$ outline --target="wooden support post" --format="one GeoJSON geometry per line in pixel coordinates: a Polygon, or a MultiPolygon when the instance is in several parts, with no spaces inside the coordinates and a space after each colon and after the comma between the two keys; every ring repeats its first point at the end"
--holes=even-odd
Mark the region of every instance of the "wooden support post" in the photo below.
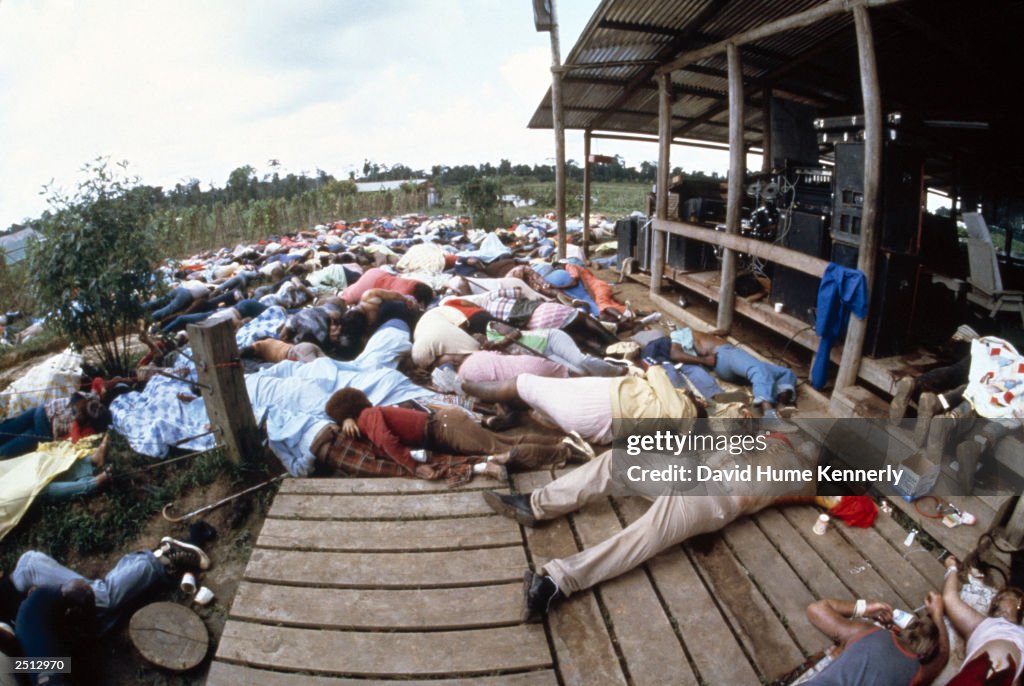
{"type": "MultiPolygon", "coordinates": [[[[858,53],[865,122],[865,150],[863,207],[861,223],[861,241],[859,250],[857,268],[864,273],[870,294],[873,287],[879,240],[876,224],[880,199],[879,195],[883,152],[883,130],[881,98],[872,30],[868,11],[862,4],[853,8],[858,47],[858,53]]],[[[856,383],[862,358],[867,321],[851,316],[834,390],[840,390],[856,383]]]]}
{"type": "MultiPolygon", "coordinates": [[[[744,111],[742,66],[739,48],[733,44],[729,44],[726,49],[728,65],[730,165],[728,183],[726,226],[728,234],[739,235],[746,168],[744,144],[744,111]]],[[[716,326],[721,333],[728,333],[732,328],[735,301],[736,252],[726,248],[723,252],[719,301],[716,326]]]]}
{"type": "Polygon", "coordinates": [[[201,388],[211,426],[220,432],[220,437],[229,457],[234,463],[251,462],[262,456],[263,452],[253,411],[247,392],[235,339],[235,330],[231,322],[223,320],[212,324],[202,323],[188,325],[187,330],[195,356],[199,382],[205,386],[201,388]]]}
{"type": "MultiPolygon", "coordinates": [[[[656,218],[663,220],[667,219],[668,211],[668,187],[670,175],[671,131],[671,74],[667,73],[659,76],[659,155],[656,192],[656,218]]],[[[651,226],[652,240],[650,256],[652,277],[649,291],[654,295],[660,292],[666,251],[667,235],[651,226]]]]}
{"type": "Polygon", "coordinates": [[[591,158],[591,129],[587,128],[584,132],[584,146],[583,217],[582,250],[585,261],[589,256],[589,236],[591,205],[591,189],[592,177],[590,156],[591,158]]]}
{"type": "Polygon", "coordinates": [[[551,0],[550,5],[551,21],[550,38],[552,57],[552,86],[551,90],[553,125],[555,136],[555,183],[557,234],[558,241],[557,254],[558,259],[565,259],[566,253],[566,168],[564,121],[563,117],[564,113],[561,84],[562,74],[560,52],[559,31],[555,0],[551,0]]]}
{"type": "Polygon", "coordinates": [[[773,166],[773,144],[771,124],[772,108],[772,91],[771,87],[767,87],[763,90],[762,111],[762,172],[768,172],[772,170],[773,166]]]}

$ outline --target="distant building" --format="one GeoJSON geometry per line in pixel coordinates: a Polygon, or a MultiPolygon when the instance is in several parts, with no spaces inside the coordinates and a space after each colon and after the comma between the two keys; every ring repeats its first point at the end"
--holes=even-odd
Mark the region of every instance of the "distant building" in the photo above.
{"type": "Polygon", "coordinates": [[[27,255],[27,244],[31,239],[39,237],[39,233],[33,229],[27,227],[7,234],[0,235],[0,254],[7,264],[12,264],[22,261],[27,255]]]}
{"type": "Polygon", "coordinates": [[[501,203],[504,205],[519,208],[532,206],[536,204],[536,200],[532,199],[526,199],[514,194],[501,195],[501,203]]]}
{"type": "Polygon", "coordinates": [[[428,207],[433,207],[437,205],[439,201],[439,195],[436,189],[426,179],[409,179],[405,180],[376,181],[366,182],[356,182],[357,193],[390,191],[399,190],[403,186],[409,184],[417,186],[426,186],[427,198],[427,203],[428,207]]]}

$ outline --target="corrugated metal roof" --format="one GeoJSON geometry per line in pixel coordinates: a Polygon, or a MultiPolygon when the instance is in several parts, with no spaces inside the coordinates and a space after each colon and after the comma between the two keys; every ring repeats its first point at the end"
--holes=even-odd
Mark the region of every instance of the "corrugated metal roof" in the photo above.
{"type": "MultiPolygon", "coordinates": [[[[680,55],[742,32],[823,4],[829,0],[603,0],[566,59],[563,88],[566,127],[657,135],[658,101],[654,71],[680,55]]],[[[994,0],[967,4],[953,0],[908,0],[894,5],[870,8],[885,110],[895,111],[917,110],[950,118],[968,114],[997,122],[1014,136],[1013,149],[1023,148],[1008,109],[992,96],[1008,83],[1019,83],[1014,36],[1024,18],[1024,3],[1013,0],[994,0]]],[[[821,116],[854,114],[861,108],[855,34],[851,13],[847,12],[742,46],[747,140],[758,141],[763,127],[762,98],[769,86],[776,95],[817,106],[821,116]]],[[[673,72],[673,125],[678,135],[720,142],[728,141],[726,57],[720,53],[673,72]]],[[[529,123],[530,128],[552,128],[549,89],[529,123]]],[[[990,147],[1003,158],[1013,159],[1001,144],[990,147]]]]}

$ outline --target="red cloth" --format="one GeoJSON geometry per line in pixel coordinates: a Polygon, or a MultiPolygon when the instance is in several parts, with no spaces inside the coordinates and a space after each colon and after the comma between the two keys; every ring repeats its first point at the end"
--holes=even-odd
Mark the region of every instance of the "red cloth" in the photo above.
{"type": "Polygon", "coordinates": [[[357,421],[357,425],[364,437],[378,447],[389,457],[410,471],[414,471],[417,463],[412,457],[409,448],[423,448],[426,443],[426,427],[428,414],[422,411],[393,407],[374,407],[362,411],[357,421]]]}
{"type": "Polygon", "coordinates": [[[76,443],[83,438],[93,435],[97,432],[91,427],[80,427],[77,420],[72,422],[70,431],[69,438],[72,443],[76,443]]]}
{"type": "Polygon", "coordinates": [[[451,300],[445,302],[443,306],[451,307],[457,310],[461,313],[468,319],[478,313],[486,311],[477,305],[476,304],[459,300],[451,300]]]}
{"type": "Polygon", "coordinates": [[[875,520],[878,509],[873,500],[867,496],[843,496],[838,504],[829,511],[830,516],[837,517],[850,526],[861,528],[868,528],[872,526],[875,520]]]}
{"type": "Polygon", "coordinates": [[[990,658],[987,652],[983,652],[961,667],[959,673],[948,682],[947,686],[1010,686],[1013,682],[1013,676],[1017,670],[1012,657],[1008,657],[1009,667],[989,675],[989,671],[992,666],[990,658]]]}
{"type": "Polygon", "coordinates": [[[102,396],[105,390],[106,386],[106,380],[102,377],[96,377],[91,380],[90,388],[91,392],[92,392],[98,396],[102,396]]]}

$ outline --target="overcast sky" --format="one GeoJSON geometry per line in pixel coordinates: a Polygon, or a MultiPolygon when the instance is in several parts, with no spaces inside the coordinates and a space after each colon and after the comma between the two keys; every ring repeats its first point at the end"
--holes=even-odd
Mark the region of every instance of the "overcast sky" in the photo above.
{"type": "MultiPolygon", "coordinates": [[[[279,159],[286,172],[315,174],[317,167],[343,179],[367,159],[389,165],[401,162],[414,168],[482,162],[547,163],[553,158],[553,133],[525,128],[550,83],[549,35],[534,31],[531,0],[248,0],[148,2],[125,0],[0,0],[0,230],[46,209],[40,189],[53,178],[62,188],[72,189],[83,163],[101,155],[128,162],[145,183],[167,187],[192,177],[223,186],[231,170],[248,163],[264,174],[270,159],[279,159]]],[[[598,4],[597,0],[557,0],[564,59],[598,4]]],[[[630,165],[657,158],[656,145],[594,140],[594,153],[623,155],[630,165]]],[[[723,154],[687,149],[685,161],[674,156],[673,165],[723,172],[728,162],[723,154]]],[[[568,132],[568,158],[582,161],[582,134],[568,132]]]]}

